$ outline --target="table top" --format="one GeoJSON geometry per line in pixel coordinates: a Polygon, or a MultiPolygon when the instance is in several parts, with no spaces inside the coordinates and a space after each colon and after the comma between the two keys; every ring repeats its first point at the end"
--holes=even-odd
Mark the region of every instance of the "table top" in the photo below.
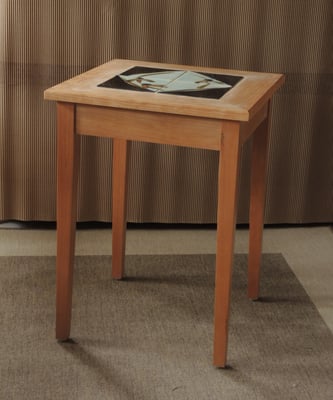
{"type": "Polygon", "coordinates": [[[220,119],[247,121],[261,109],[274,93],[284,83],[284,76],[280,74],[264,73],[191,66],[116,59],[104,64],[48,89],[44,93],[44,98],[48,100],[126,109],[148,111],[171,114],[188,115],[220,119]]]}

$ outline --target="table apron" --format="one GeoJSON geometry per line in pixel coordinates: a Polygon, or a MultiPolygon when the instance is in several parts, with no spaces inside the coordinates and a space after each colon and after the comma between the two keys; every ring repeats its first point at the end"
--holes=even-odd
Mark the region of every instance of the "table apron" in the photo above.
{"type": "Polygon", "coordinates": [[[161,113],[103,107],[77,104],[76,107],[76,133],[80,135],[84,135],[115,138],[120,138],[133,141],[139,141],[152,143],[167,144],[182,146],[215,150],[221,150],[222,120],[207,118],[161,113]]]}

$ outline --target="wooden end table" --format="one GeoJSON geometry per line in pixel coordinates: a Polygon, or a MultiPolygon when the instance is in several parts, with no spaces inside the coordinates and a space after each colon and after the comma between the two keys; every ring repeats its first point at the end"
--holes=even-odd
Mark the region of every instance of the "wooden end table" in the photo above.
{"type": "Polygon", "coordinates": [[[128,150],[131,141],[139,141],[207,149],[219,152],[216,267],[214,321],[214,366],[226,367],[228,332],[228,326],[234,242],[238,197],[238,180],[242,145],[253,136],[252,150],[248,277],[248,297],[256,300],[259,295],[259,279],[265,198],[270,110],[270,103],[273,93],[284,83],[284,76],[280,74],[262,73],[195,67],[126,60],[113,60],[45,91],[45,99],[57,101],[57,222],[56,337],[60,340],[67,340],[70,334],[74,253],[77,209],[77,188],[81,134],[113,138],[112,241],[112,278],[119,279],[123,278],[126,234],[126,202],[128,150]]]}

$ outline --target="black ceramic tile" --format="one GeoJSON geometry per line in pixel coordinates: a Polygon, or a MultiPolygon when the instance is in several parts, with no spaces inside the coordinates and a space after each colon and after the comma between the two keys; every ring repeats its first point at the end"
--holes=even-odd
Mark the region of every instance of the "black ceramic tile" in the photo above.
{"type": "Polygon", "coordinates": [[[136,66],[98,85],[99,87],[103,87],[116,89],[136,91],[147,91],[152,93],[165,94],[170,94],[204,98],[219,99],[241,80],[242,77],[230,75],[215,74],[192,71],[170,70],[152,68],[136,66]],[[132,79],[126,78],[132,75],[140,75],[132,79]]]}

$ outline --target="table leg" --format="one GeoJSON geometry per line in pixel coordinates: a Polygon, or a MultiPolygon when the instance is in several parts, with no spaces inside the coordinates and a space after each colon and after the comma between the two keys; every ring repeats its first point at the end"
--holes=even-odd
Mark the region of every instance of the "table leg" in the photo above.
{"type": "Polygon", "coordinates": [[[251,170],[251,184],[250,207],[250,218],[249,245],[248,278],[248,297],[254,300],[258,299],[259,295],[260,267],[261,262],[262,244],[264,216],[266,187],[268,150],[268,141],[270,112],[268,110],[268,116],[259,126],[253,134],[251,170]]]}
{"type": "Polygon", "coordinates": [[[218,200],[217,221],[217,241],[216,264],[215,291],[214,324],[214,365],[220,367],[226,367],[228,337],[228,325],[230,302],[231,287],[234,246],[234,237],[237,213],[238,191],[238,181],[241,150],[240,139],[240,128],[239,123],[233,122],[223,122],[222,129],[222,141],[219,165],[218,200]]]}
{"type": "Polygon", "coordinates": [[[77,188],[80,146],[80,141],[78,136],[75,132],[75,105],[68,103],[58,103],[57,106],[57,208],[57,251],[56,274],[56,338],[60,340],[67,340],[70,334],[72,299],[73,270],[74,258],[75,236],[77,209],[77,188]]]}
{"type": "Polygon", "coordinates": [[[129,142],[127,140],[113,138],[113,158],[112,187],[112,236],[112,277],[115,279],[122,279],[124,272],[125,244],[126,244],[126,222],[127,200],[127,171],[129,142]]]}

